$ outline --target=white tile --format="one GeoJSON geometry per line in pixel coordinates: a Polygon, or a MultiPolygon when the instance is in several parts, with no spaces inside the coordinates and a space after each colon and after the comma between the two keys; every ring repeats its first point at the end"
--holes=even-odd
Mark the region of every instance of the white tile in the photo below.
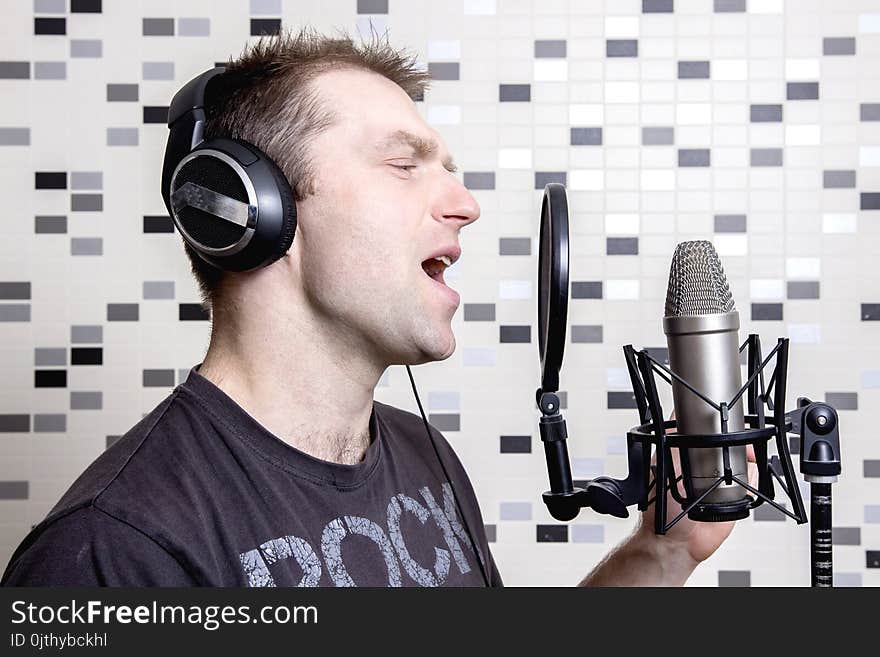
{"type": "Polygon", "coordinates": [[[784,0],[748,0],[748,9],[749,13],[758,14],[781,14],[784,10],[784,0]]]}
{"type": "Polygon", "coordinates": [[[785,76],[787,80],[818,80],[820,76],[820,65],[818,59],[785,59],[785,76]]]}
{"type": "Polygon", "coordinates": [[[535,81],[566,81],[568,78],[568,62],[561,59],[536,59],[533,64],[533,73],[535,81]]]}
{"type": "Polygon", "coordinates": [[[816,344],[821,343],[821,327],[816,324],[799,324],[791,323],[787,325],[787,333],[792,343],[799,344],[816,344]]]}
{"type": "Polygon", "coordinates": [[[532,282],[529,280],[501,280],[499,283],[499,298],[504,299],[530,299],[532,296],[532,282]]]}
{"type": "Polygon", "coordinates": [[[600,169],[590,170],[592,169],[578,169],[569,171],[568,182],[568,188],[574,191],[598,191],[604,189],[604,171],[600,169]]]}
{"type": "Polygon", "coordinates": [[[634,213],[621,213],[619,214],[608,214],[605,218],[605,232],[614,235],[638,235],[640,220],[639,215],[634,213]]]}
{"type": "Polygon", "coordinates": [[[671,191],[675,189],[676,174],[675,170],[669,169],[658,169],[654,170],[641,170],[641,189],[644,191],[671,191]]]}
{"type": "Polygon", "coordinates": [[[609,300],[637,300],[639,297],[639,292],[640,284],[639,280],[627,279],[610,279],[605,282],[605,298],[609,300]]]}
{"type": "Polygon", "coordinates": [[[821,125],[787,125],[785,128],[785,139],[786,145],[793,146],[819,145],[821,142],[821,125]]]}
{"type": "Polygon", "coordinates": [[[855,233],[857,230],[857,215],[854,213],[826,213],[822,215],[822,229],[824,233],[855,233]]]}
{"type": "Polygon", "coordinates": [[[747,60],[743,59],[719,59],[712,62],[710,66],[710,74],[713,80],[724,81],[743,81],[748,79],[748,67],[747,60]]]}
{"type": "Polygon", "coordinates": [[[427,122],[433,125],[457,125],[461,123],[461,107],[458,105],[430,105],[427,109],[427,122]]]}
{"type": "Polygon", "coordinates": [[[601,126],[604,122],[604,106],[601,104],[573,104],[569,106],[569,121],[571,125],[588,126],[601,126]]]}
{"type": "Polygon", "coordinates": [[[463,5],[463,13],[466,15],[494,15],[496,12],[496,4],[495,0],[464,0],[463,5]]]}
{"type": "Polygon", "coordinates": [[[681,125],[706,125],[711,124],[712,108],[710,103],[679,103],[676,107],[676,122],[681,125]]]}
{"type": "Polygon", "coordinates": [[[604,97],[605,103],[635,103],[639,102],[640,94],[639,82],[624,82],[618,81],[616,82],[606,82],[604,86],[604,97]]]}
{"type": "Polygon", "coordinates": [[[621,38],[638,38],[639,34],[639,16],[605,16],[605,37],[614,39],[621,38]]]}
{"type": "Polygon", "coordinates": [[[498,167],[504,169],[528,169],[532,168],[532,150],[527,148],[508,148],[506,149],[499,149],[498,154],[498,167]]]}
{"type": "Polygon", "coordinates": [[[876,146],[861,146],[859,152],[859,165],[863,167],[876,167],[880,166],[880,147],[876,146]]]}
{"type": "Polygon", "coordinates": [[[440,60],[459,60],[461,57],[461,44],[459,40],[433,40],[428,42],[427,53],[428,59],[433,61],[440,60]]]}
{"type": "Polygon", "coordinates": [[[790,279],[818,279],[821,274],[821,259],[813,257],[791,257],[786,259],[786,276],[790,279]]]}
{"type": "Polygon", "coordinates": [[[750,297],[752,301],[780,300],[785,298],[785,287],[783,279],[752,279],[750,282],[750,297]]]}
{"type": "Polygon", "coordinates": [[[864,33],[880,33],[880,13],[873,14],[861,14],[858,21],[859,27],[859,32],[864,33]]]}
{"type": "Polygon", "coordinates": [[[712,240],[717,252],[721,256],[744,256],[748,254],[748,238],[746,234],[727,234],[725,235],[715,235],[712,240]]]}

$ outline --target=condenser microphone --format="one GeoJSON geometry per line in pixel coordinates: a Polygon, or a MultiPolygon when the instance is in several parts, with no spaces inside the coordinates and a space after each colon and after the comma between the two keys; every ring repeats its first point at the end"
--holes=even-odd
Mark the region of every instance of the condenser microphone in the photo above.
{"type": "MultiPolygon", "coordinates": [[[[672,384],[677,433],[696,436],[744,430],[743,396],[728,409],[726,426],[722,427],[722,415],[703,396],[718,404],[730,402],[742,387],[739,347],[740,320],[719,256],[710,241],[691,241],[678,244],[671,262],[663,325],[667,340],[670,369],[675,375],[672,384]],[[677,378],[688,382],[690,389],[677,378]]],[[[697,499],[725,474],[722,448],[682,449],[680,453],[683,480],[689,499],[697,499]]],[[[735,520],[747,517],[752,499],[740,484],[722,482],[688,513],[689,519],[703,521],[720,521],[735,520]]],[[[734,476],[748,482],[746,446],[729,446],[729,463],[734,476]]]]}

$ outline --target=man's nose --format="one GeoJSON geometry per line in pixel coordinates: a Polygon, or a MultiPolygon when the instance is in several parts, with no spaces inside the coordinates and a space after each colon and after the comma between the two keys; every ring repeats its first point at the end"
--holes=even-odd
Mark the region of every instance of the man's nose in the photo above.
{"type": "Polygon", "coordinates": [[[449,174],[449,183],[444,186],[443,193],[438,197],[434,217],[457,221],[459,230],[477,220],[481,214],[479,204],[467,188],[455,177],[449,174]]]}

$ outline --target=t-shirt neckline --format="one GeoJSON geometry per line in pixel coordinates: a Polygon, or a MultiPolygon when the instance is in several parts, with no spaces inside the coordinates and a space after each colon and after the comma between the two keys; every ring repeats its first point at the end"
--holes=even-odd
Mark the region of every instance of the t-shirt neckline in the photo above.
{"type": "Polygon", "coordinates": [[[363,484],[372,473],[380,461],[384,448],[383,432],[385,428],[378,416],[377,404],[374,400],[369,422],[370,442],[363,460],[355,464],[342,464],[317,458],[285,442],[260,423],[231,397],[214,383],[199,373],[201,362],[191,368],[186,379],[178,388],[197,397],[206,403],[206,408],[245,444],[267,458],[271,463],[292,474],[312,480],[316,483],[328,484],[341,488],[352,488],[363,484]]]}

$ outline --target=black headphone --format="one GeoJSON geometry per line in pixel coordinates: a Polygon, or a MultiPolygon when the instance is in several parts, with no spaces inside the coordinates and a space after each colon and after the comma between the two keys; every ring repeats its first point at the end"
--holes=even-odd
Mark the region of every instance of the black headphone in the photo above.
{"type": "MultiPolygon", "coordinates": [[[[256,146],[242,139],[219,138],[203,139],[207,116],[206,97],[209,93],[224,94],[223,82],[234,89],[234,77],[221,65],[194,77],[174,95],[168,113],[169,136],[166,146],[161,183],[161,193],[167,209],[183,238],[201,258],[218,269],[230,271],[248,271],[271,264],[285,254],[293,242],[297,221],[295,198],[290,183],[276,163],[256,146]]],[[[409,365],[407,370],[428,437],[452,491],[456,507],[472,544],[485,586],[491,586],[486,563],[462,510],[450,478],[436,445],[418,395],[409,365]]]]}
{"type": "Polygon", "coordinates": [[[205,98],[218,87],[233,80],[224,67],[218,66],[193,78],[175,94],[168,111],[169,133],[162,170],[161,193],[168,211],[183,238],[201,258],[218,269],[230,271],[248,271],[271,264],[286,253],[293,241],[297,222],[294,193],[285,175],[273,160],[256,146],[242,139],[216,138],[205,140],[204,131],[209,109],[205,98]]]}

